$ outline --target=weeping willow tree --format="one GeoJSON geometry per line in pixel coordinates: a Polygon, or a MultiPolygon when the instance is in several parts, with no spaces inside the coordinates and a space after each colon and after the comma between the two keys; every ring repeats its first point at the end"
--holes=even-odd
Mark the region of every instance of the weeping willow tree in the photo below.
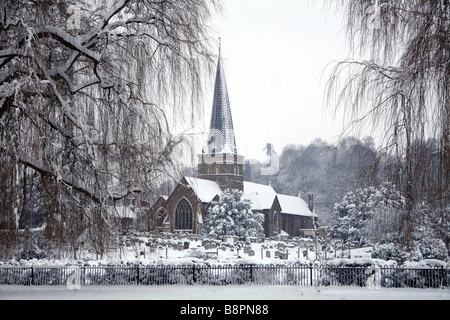
{"type": "Polygon", "coordinates": [[[344,11],[348,41],[354,55],[362,58],[345,60],[335,65],[327,86],[328,95],[330,104],[346,112],[351,119],[350,128],[366,128],[371,125],[375,131],[383,133],[382,142],[383,154],[396,158],[398,162],[394,176],[407,201],[407,208],[403,214],[398,234],[399,241],[407,248],[410,243],[414,228],[414,204],[421,199],[420,189],[427,189],[428,195],[427,200],[436,208],[438,224],[443,237],[449,246],[450,120],[450,6],[449,0],[414,0],[402,1],[380,0],[376,1],[362,0],[340,0],[327,3],[344,11]],[[416,148],[421,144],[429,144],[431,140],[435,146],[432,153],[424,152],[425,148],[416,148]],[[426,173],[432,165],[435,177],[432,182],[426,173]]]}
{"type": "Polygon", "coordinates": [[[98,0],[94,1],[12,0],[0,3],[0,257],[6,257],[23,244],[23,230],[40,230],[44,236],[43,246],[62,253],[75,252],[81,243],[88,244],[98,253],[103,253],[109,244],[117,240],[117,228],[114,204],[133,195],[139,204],[155,190],[163,178],[177,168],[177,148],[183,140],[171,133],[172,121],[181,121],[184,114],[195,116],[195,108],[201,97],[204,77],[212,72],[213,60],[210,44],[208,22],[212,14],[221,10],[220,3],[206,0],[98,0]],[[29,219],[24,223],[30,212],[44,217],[38,220],[29,219]]]}

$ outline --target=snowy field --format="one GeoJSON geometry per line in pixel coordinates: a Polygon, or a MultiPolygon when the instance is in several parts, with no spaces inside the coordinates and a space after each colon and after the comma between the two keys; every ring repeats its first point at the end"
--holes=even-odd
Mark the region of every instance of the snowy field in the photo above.
{"type": "Polygon", "coordinates": [[[112,299],[129,300],[241,300],[362,300],[450,300],[450,289],[428,289],[394,288],[373,289],[356,287],[339,287],[335,286],[321,287],[319,292],[313,287],[285,286],[237,286],[231,285],[229,286],[91,286],[82,286],[80,290],[70,290],[64,286],[0,286],[0,300],[14,300],[18,299],[31,300],[108,300],[112,299]]]}

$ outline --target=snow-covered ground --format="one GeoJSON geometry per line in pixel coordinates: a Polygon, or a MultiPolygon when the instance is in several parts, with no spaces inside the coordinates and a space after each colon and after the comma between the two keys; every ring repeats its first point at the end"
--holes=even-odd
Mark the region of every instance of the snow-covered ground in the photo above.
{"type": "Polygon", "coordinates": [[[319,292],[313,287],[287,286],[236,285],[224,286],[178,286],[82,286],[80,290],[70,290],[65,286],[0,286],[0,300],[28,299],[57,300],[71,300],[75,299],[92,300],[115,299],[126,300],[130,299],[137,300],[143,299],[148,300],[306,300],[310,299],[317,300],[340,300],[344,299],[359,300],[450,300],[450,289],[428,289],[394,288],[373,289],[356,287],[339,287],[335,286],[321,287],[319,292]]]}
{"type": "MultiPolygon", "coordinates": [[[[80,263],[88,265],[113,265],[130,264],[153,265],[174,265],[206,262],[211,265],[220,264],[245,264],[243,263],[264,264],[307,263],[315,260],[316,256],[314,251],[310,247],[314,243],[309,239],[304,239],[302,246],[290,241],[279,241],[267,240],[263,243],[252,243],[251,247],[253,254],[251,255],[242,248],[240,249],[228,247],[206,248],[201,245],[202,240],[189,240],[184,238],[178,239],[162,240],[173,245],[159,245],[157,249],[152,251],[144,244],[149,239],[142,237],[141,242],[129,247],[124,247],[119,251],[113,251],[102,257],[95,257],[95,255],[87,253],[83,254],[77,261],[70,258],[62,259],[40,259],[0,261],[0,266],[6,266],[10,265],[21,266],[63,266],[80,263]],[[179,250],[174,248],[173,244],[183,243],[189,241],[189,249],[183,249],[179,250]],[[277,251],[285,253],[285,259],[281,259],[275,256],[277,251]],[[280,250],[280,243],[285,245],[280,250]]],[[[352,249],[352,258],[370,258],[371,248],[352,249]]],[[[327,258],[332,259],[336,256],[340,257],[342,253],[340,249],[336,254],[332,253],[328,253],[327,258]]]]}
{"type": "MultiPolygon", "coordinates": [[[[126,300],[130,299],[137,300],[254,300],[390,300],[450,300],[450,289],[381,288],[377,289],[354,287],[340,287],[336,286],[322,287],[317,291],[315,287],[293,286],[236,285],[222,286],[184,286],[180,285],[164,286],[83,286],[78,290],[71,290],[66,286],[34,286],[0,285],[0,300],[32,299],[49,300],[110,300],[114,299],[126,300]]],[[[309,248],[309,241],[302,245],[293,245],[288,243],[280,250],[278,241],[267,241],[263,244],[257,243],[250,244],[255,255],[251,255],[243,250],[232,250],[228,247],[222,248],[207,249],[198,241],[190,241],[188,249],[175,249],[170,246],[152,251],[143,243],[123,249],[119,255],[111,255],[102,259],[96,259],[87,256],[82,259],[85,265],[139,263],[144,265],[165,264],[171,265],[196,263],[221,264],[249,263],[268,264],[289,263],[315,261],[315,252],[309,248]],[[288,253],[285,261],[275,257],[276,250],[288,253]]],[[[31,259],[27,261],[12,261],[0,263],[0,265],[43,266],[63,266],[76,261],[64,260],[31,259]]],[[[370,259],[370,248],[352,249],[352,259],[370,259]]],[[[341,251],[329,254],[328,258],[340,257],[341,251]]],[[[178,239],[180,243],[186,239],[178,239]]]]}

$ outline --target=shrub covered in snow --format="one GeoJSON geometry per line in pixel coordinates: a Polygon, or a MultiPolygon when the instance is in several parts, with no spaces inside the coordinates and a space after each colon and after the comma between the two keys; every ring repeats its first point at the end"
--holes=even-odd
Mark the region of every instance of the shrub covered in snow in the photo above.
{"type": "Polygon", "coordinates": [[[363,189],[359,189],[354,192],[348,192],[344,197],[342,202],[335,204],[335,222],[331,227],[331,236],[342,240],[346,243],[352,243],[362,246],[368,243],[376,243],[382,241],[390,241],[397,229],[399,215],[404,206],[405,200],[395,189],[394,185],[387,183],[379,188],[370,187],[363,189]]]}
{"type": "Polygon", "coordinates": [[[252,237],[258,238],[261,241],[264,237],[264,228],[263,230],[264,215],[259,213],[253,213],[251,210],[251,202],[245,199],[241,199],[242,195],[242,192],[235,190],[227,190],[222,195],[219,201],[213,202],[208,211],[203,229],[203,236],[221,239],[225,236],[236,236],[243,240],[252,237]]]}
{"type": "Polygon", "coordinates": [[[408,253],[402,250],[396,245],[393,243],[388,243],[386,244],[380,244],[376,246],[375,247],[373,252],[372,253],[372,258],[380,259],[385,260],[395,260],[398,264],[402,264],[406,261],[410,259],[411,255],[408,253]]]}

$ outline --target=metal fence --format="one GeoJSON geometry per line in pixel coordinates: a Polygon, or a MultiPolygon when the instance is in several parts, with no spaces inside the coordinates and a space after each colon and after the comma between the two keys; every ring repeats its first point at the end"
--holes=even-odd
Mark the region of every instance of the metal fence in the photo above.
{"type": "Polygon", "coordinates": [[[0,267],[0,285],[12,284],[17,285],[64,285],[75,283],[82,285],[222,285],[239,285],[244,284],[267,285],[286,285],[309,286],[317,285],[356,286],[404,287],[421,288],[441,288],[449,286],[450,278],[449,269],[439,268],[424,269],[389,267],[376,268],[372,267],[337,267],[327,266],[323,268],[301,265],[228,265],[206,266],[193,265],[188,266],[108,266],[64,267],[0,267]]]}

